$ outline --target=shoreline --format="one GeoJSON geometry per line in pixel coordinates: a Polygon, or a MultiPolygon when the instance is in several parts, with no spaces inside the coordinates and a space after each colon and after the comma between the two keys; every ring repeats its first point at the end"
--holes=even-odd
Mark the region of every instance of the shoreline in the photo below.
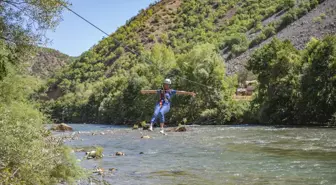
{"type": "MultiPolygon", "coordinates": [[[[242,124],[186,124],[182,126],[186,126],[188,127],[203,126],[223,126],[242,127],[266,127],[285,128],[336,128],[336,125],[318,124],[313,125],[311,124],[306,124],[302,125],[298,124],[288,125],[282,125],[260,124],[246,124],[240,123],[242,124]]],[[[82,123],[66,122],[62,122],[62,123],[74,125],[85,125],[85,124],[89,125],[93,125],[112,126],[116,126],[128,128],[132,128],[133,125],[131,124],[121,124],[101,123],[82,123]]],[[[164,126],[166,127],[164,128],[171,128],[178,127],[178,125],[168,124],[164,126]]],[[[46,124],[49,125],[62,124],[60,123],[55,123],[49,124],[50,123],[46,124]]]]}

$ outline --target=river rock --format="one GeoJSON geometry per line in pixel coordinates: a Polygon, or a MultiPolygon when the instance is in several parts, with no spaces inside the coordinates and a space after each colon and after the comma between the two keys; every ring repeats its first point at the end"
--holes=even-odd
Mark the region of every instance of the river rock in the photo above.
{"type": "Polygon", "coordinates": [[[88,159],[99,158],[105,157],[103,156],[105,155],[100,152],[94,151],[89,151],[91,152],[86,152],[86,156],[84,156],[88,159]]]}
{"type": "Polygon", "coordinates": [[[98,173],[99,175],[103,175],[105,170],[102,168],[96,168],[96,171],[95,169],[94,173],[98,173]]]}
{"type": "Polygon", "coordinates": [[[143,130],[149,130],[150,126],[148,125],[144,125],[143,128],[143,130]]]}
{"type": "Polygon", "coordinates": [[[177,128],[174,130],[177,132],[186,132],[187,131],[186,127],[182,126],[177,128]]]}
{"type": "Polygon", "coordinates": [[[135,124],[132,129],[134,130],[138,130],[139,128],[140,127],[136,124],[135,124]]]}
{"type": "Polygon", "coordinates": [[[168,128],[164,130],[166,131],[164,132],[175,132],[176,129],[174,128],[168,128]]]}
{"type": "Polygon", "coordinates": [[[143,139],[150,139],[151,137],[147,135],[145,136],[140,137],[143,139]]]}
{"type": "Polygon", "coordinates": [[[125,156],[125,153],[121,152],[116,152],[116,156],[125,156]]]}
{"type": "Polygon", "coordinates": [[[68,125],[64,123],[60,123],[62,124],[55,125],[51,130],[58,131],[64,131],[62,132],[67,131],[72,131],[73,130],[72,127],[71,127],[68,125]]]}
{"type": "Polygon", "coordinates": [[[86,158],[89,159],[96,158],[97,156],[97,155],[96,151],[89,151],[91,152],[86,152],[86,158]]]}
{"type": "Polygon", "coordinates": [[[114,172],[118,169],[113,168],[109,168],[110,173],[111,172],[114,172]]]}

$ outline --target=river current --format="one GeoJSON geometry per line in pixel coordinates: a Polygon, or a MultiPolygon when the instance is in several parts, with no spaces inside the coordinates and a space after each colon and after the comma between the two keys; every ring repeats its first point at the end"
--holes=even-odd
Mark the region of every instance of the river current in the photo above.
{"type": "Polygon", "coordinates": [[[128,185],[133,184],[198,184],[202,185],[231,184],[336,184],[336,128],[284,128],[257,126],[203,126],[187,127],[187,132],[169,132],[165,135],[160,134],[158,128],[151,132],[123,127],[101,125],[79,124],[69,124],[74,128],[74,132],[67,134],[76,135],[77,139],[66,141],[67,145],[77,148],[92,146],[102,146],[104,150],[104,157],[98,160],[93,159],[89,160],[83,159],[85,152],[75,152],[76,157],[81,160],[80,164],[87,169],[93,169],[97,167],[105,169],[116,168],[117,170],[111,174],[101,178],[112,184],[128,185]],[[117,152],[124,152],[126,156],[113,156],[117,152]],[[142,135],[149,135],[151,139],[141,139],[142,135]]]}

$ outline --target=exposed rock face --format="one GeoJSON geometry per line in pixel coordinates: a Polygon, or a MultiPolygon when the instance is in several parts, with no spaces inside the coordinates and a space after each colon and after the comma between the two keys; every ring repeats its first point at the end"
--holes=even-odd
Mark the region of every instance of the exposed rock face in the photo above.
{"type": "Polygon", "coordinates": [[[306,43],[309,42],[312,37],[321,38],[329,34],[336,34],[336,0],[324,0],[326,1],[319,5],[304,16],[299,19],[291,24],[281,31],[274,36],[266,40],[260,44],[250,49],[238,56],[230,60],[226,61],[227,74],[230,75],[235,73],[245,68],[247,62],[255,50],[270,42],[274,37],[284,40],[286,39],[290,40],[297,49],[301,49],[305,48],[306,43]],[[326,14],[325,18],[321,21],[316,22],[314,19],[324,13],[326,14]]]}
{"type": "Polygon", "coordinates": [[[182,126],[177,128],[174,130],[177,132],[186,132],[187,131],[186,127],[182,126]]]}

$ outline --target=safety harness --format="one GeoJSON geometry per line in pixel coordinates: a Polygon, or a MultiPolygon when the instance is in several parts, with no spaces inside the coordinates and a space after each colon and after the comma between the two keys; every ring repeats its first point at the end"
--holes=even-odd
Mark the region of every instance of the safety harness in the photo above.
{"type": "Polygon", "coordinates": [[[165,91],[163,87],[160,91],[160,99],[159,104],[160,102],[160,107],[161,109],[163,105],[163,101],[167,101],[168,103],[168,100],[165,95],[166,91],[166,89],[165,91]]]}

